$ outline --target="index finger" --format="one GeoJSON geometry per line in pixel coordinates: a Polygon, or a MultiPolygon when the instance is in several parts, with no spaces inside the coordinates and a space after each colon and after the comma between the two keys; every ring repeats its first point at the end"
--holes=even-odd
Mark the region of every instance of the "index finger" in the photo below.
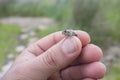
{"type": "MultiPolygon", "coordinates": [[[[41,39],[35,43],[31,45],[31,46],[27,48],[27,50],[37,56],[44,52],[57,43],[64,38],[65,38],[65,34],[64,36],[61,31],[57,32],[56,32],[49,35],[41,39]]],[[[90,41],[90,37],[89,34],[83,31],[77,30],[75,30],[75,32],[77,35],[77,36],[80,40],[82,44],[82,46],[83,46],[87,45],[90,41]]]]}

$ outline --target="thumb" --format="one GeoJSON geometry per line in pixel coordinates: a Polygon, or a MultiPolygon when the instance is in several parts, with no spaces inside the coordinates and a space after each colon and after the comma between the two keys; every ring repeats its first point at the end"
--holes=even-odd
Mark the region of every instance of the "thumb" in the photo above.
{"type": "Polygon", "coordinates": [[[49,76],[53,74],[55,72],[59,71],[59,70],[64,68],[74,61],[80,54],[82,46],[80,41],[77,37],[71,36],[73,37],[68,37],[64,39],[52,47],[50,48],[45,52],[37,57],[36,59],[37,63],[39,60],[39,63],[37,67],[41,70],[41,72],[45,74],[45,76],[49,76]]]}

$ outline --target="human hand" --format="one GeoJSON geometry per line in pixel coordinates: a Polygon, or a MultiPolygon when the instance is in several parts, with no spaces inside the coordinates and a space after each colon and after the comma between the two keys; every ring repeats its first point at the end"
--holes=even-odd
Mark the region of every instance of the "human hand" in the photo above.
{"type": "Polygon", "coordinates": [[[47,37],[43,38],[30,46],[26,49],[19,55],[10,69],[3,77],[2,80],[96,80],[102,78],[105,74],[106,69],[104,65],[104,64],[101,63],[100,60],[102,56],[102,52],[100,48],[95,45],[91,44],[89,44],[90,40],[90,39],[89,35],[85,32],[77,30],[76,32],[78,36],[76,38],[75,36],[69,37],[66,38],[65,36],[60,33],[62,32],[58,32],[48,35],[47,37]]]}

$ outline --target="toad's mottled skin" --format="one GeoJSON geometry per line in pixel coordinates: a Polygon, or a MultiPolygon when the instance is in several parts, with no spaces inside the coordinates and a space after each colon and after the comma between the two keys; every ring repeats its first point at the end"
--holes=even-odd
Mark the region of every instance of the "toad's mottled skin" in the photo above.
{"type": "Polygon", "coordinates": [[[77,36],[77,34],[73,31],[75,30],[67,29],[69,30],[65,30],[61,33],[63,34],[64,34],[64,35],[69,37],[70,36],[77,36]]]}

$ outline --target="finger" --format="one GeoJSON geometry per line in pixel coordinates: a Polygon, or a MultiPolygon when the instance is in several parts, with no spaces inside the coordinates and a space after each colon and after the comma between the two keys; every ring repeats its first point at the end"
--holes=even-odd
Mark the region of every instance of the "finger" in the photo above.
{"type": "Polygon", "coordinates": [[[87,45],[90,41],[90,36],[87,32],[78,30],[74,31],[78,34],[77,35],[81,42],[83,47],[87,45]]]}
{"type": "Polygon", "coordinates": [[[95,79],[102,78],[105,74],[106,69],[104,65],[102,63],[98,62],[93,62],[95,63],[86,64],[78,66],[72,67],[69,68],[63,71],[62,70],[62,75],[63,79],[68,80],[72,80],[70,79],[74,80],[77,80],[85,78],[91,78],[95,79]]]}
{"type": "MultiPolygon", "coordinates": [[[[60,32],[53,33],[49,35],[44,38],[43,38],[34,44],[29,47],[28,48],[27,50],[32,53],[36,55],[38,55],[44,52],[52,46],[54,45],[64,38],[66,37],[62,34],[61,30],[60,32]]],[[[80,40],[82,44],[82,46],[83,46],[87,45],[90,41],[90,36],[88,35],[89,34],[83,31],[77,30],[78,31],[74,31],[77,33],[78,37],[80,40]]]]}
{"type": "Polygon", "coordinates": [[[97,46],[93,44],[89,44],[85,46],[82,50],[81,55],[71,64],[73,65],[77,65],[82,63],[86,63],[84,64],[98,61],[100,61],[101,57],[102,59],[103,54],[101,49],[97,46]]]}
{"type": "Polygon", "coordinates": [[[56,72],[57,72],[61,69],[65,67],[75,60],[80,54],[80,53],[82,46],[80,40],[76,37],[72,36],[74,37],[69,37],[64,39],[55,45],[53,46],[45,52],[37,57],[32,63],[31,61],[31,65],[35,65],[31,67],[34,67],[34,69],[37,69],[40,73],[36,73],[36,75],[43,74],[42,76],[49,76],[56,72]]]}

